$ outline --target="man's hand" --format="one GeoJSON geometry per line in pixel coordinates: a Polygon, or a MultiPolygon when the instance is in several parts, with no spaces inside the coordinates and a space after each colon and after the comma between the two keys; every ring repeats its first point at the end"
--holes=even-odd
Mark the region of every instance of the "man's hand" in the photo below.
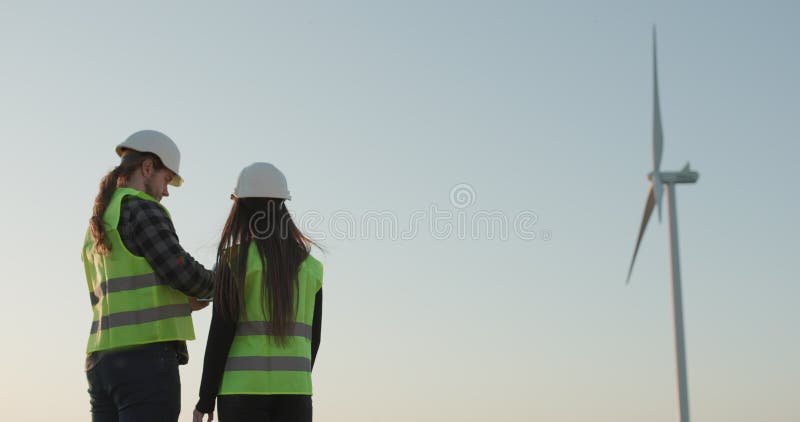
{"type": "Polygon", "coordinates": [[[214,416],[213,412],[206,414],[203,413],[195,409],[193,413],[193,422],[203,422],[204,415],[208,415],[208,417],[207,421],[209,422],[213,421],[214,416]]]}
{"type": "Polygon", "coordinates": [[[211,301],[201,301],[196,298],[190,296],[189,300],[190,306],[192,311],[197,311],[202,309],[208,306],[210,302],[211,301]]]}

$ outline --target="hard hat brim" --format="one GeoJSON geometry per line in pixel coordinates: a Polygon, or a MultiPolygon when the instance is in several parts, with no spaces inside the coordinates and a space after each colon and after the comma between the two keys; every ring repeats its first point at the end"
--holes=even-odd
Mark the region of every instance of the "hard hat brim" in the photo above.
{"type": "MultiPolygon", "coordinates": [[[[184,184],[184,179],[176,172],[165,165],[165,169],[166,168],[173,172],[174,176],[172,180],[170,181],[169,185],[176,187],[180,187],[184,184]]],[[[122,157],[124,151],[127,150],[139,152],[142,152],[122,145],[118,145],[115,150],[118,156],[122,157]]]]}
{"type": "Polygon", "coordinates": [[[235,192],[230,195],[238,199],[247,198],[271,198],[287,200],[291,200],[291,194],[279,195],[270,195],[268,196],[264,194],[245,194],[237,195],[235,192]]]}

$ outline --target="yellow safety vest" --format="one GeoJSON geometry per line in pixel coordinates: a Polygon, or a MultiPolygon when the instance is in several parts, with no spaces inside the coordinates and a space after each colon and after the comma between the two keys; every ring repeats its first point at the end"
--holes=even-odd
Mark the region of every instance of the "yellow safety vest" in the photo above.
{"type": "Polygon", "coordinates": [[[219,395],[246,394],[260,395],[283,394],[312,395],[311,372],[311,348],[313,316],[315,304],[315,296],[322,286],[323,267],[319,261],[309,255],[300,266],[298,276],[298,288],[295,292],[297,310],[293,329],[287,345],[282,347],[274,342],[268,317],[262,311],[262,297],[261,289],[263,269],[256,244],[251,242],[248,248],[247,270],[244,295],[246,312],[242,314],[237,325],[235,337],[229,352],[221,385],[219,395]]]}
{"type": "Polygon", "coordinates": [[[93,314],[93,318],[86,353],[135,345],[176,340],[191,340],[195,339],[188,296],[159,280],[151,266],[144,257],[133,255],[124,245],[117,229],[122,201],[127,196],[133,196],[158,203],[155,199],[143,192],[128,188],[118,188],[114,193],[103,216],[107,238],[111,245],[111,251],[106,255],[96,254],[94,241],[87,229],[82,255],[93,314]]]}

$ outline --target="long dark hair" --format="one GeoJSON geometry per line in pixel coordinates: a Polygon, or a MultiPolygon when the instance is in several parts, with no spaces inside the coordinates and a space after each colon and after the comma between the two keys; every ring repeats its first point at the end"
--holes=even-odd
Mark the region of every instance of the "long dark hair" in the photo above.
{"type": "Polygon", "coordinates": [[[262,266],[267,271],[262,271],[261,300],[263,317],[269,321],[277,345],[286,345],[297,313],[298,272],[301,264],[308,257],[311,245],[315,244],[296,227],[282,199],[270,198],[233,198],[234,202],[223,231],[217,254],[215,277],[215,304],[220,307],[222,317],[236,322],[241,315],[247,320],[256,319],[246,314],[244,292],[248,253],[251,243],[256,245],[262,266]]]}
{"type": "Polygon", "coordinates": [[[111,251],[111,245],[106,236],[103,217],[112,196],[117,187],[124,186],[128,181],[133,172],[139,168],[145,160],[151,159],[155,170],[159,170],[165,167],[161,160],[155,155],[151,153],[142,153],[130,150],[127,150],[123,155],[121,163],[102,178],[99,187],[99,191],[95,199],[92,215],[90,219],[90,231],[94,244],[95,251],[99,254],[104,255],[111,251]]]}

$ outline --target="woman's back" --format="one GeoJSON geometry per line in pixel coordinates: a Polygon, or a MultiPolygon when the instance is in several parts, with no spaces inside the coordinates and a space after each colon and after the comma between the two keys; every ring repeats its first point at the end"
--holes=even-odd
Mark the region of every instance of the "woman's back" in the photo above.
{"type": "Polygon", "coordinates": [[[312,242],[296,226],[284,204],[290,197],[283,174],[269,163],[255,163],[241,171],[233,197],[234,201],[218,247],[215,286],[214,310],[206,350],[200,396],[194,415],[196,422],[214,411],[214,400],[218,395],[220,418],[228,422],[257,420],[311,422],[311,373],[320,341],[322,302],[322,264],[309,253],[312,242]]]}

